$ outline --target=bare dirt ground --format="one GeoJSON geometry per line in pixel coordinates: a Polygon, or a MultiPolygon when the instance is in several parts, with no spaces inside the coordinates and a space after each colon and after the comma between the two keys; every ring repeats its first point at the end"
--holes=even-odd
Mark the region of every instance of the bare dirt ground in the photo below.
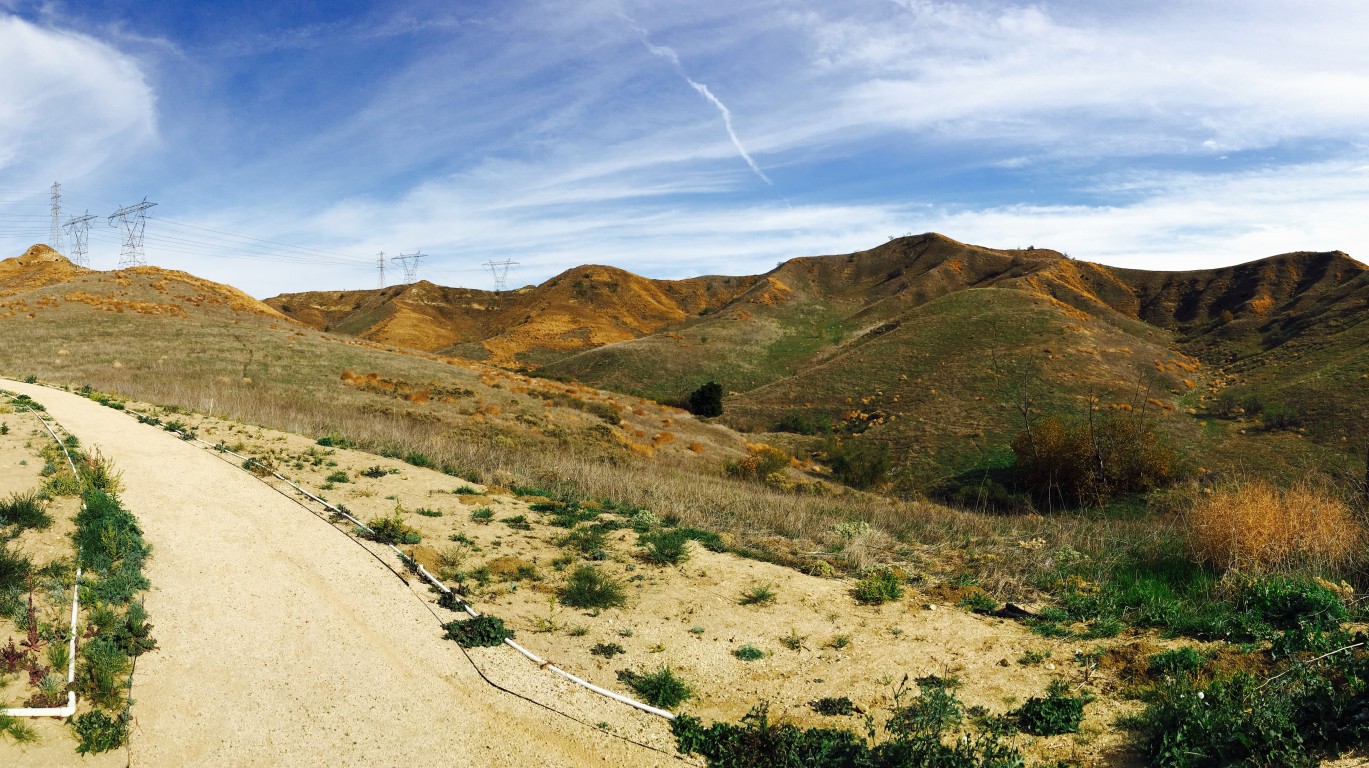
{"type": "MultiPolygon", "coordinates": [[[[128,753],[82,760],[69,739],[51,738],[31,748],[0,744],[0,764],[16,766],[129,764],[133,766],[474,765],[646,765],[676,763],[665,756],[608,736],[594,727],[608,705],[567,695],[557,706],[591,724],[581,724],[489,687],[443,633],[427,606],[400,578],[342,534],[238,468],[176,437],[74,394],[2,380],[0,386],[32,396],[87,446],[100,448],[121,470],[126,506],[136,514],[154,551],[146,572],[154,585],[146,600],[159,648],[138,661],[133,692],[135,723],[128,753]]],[[[531,666],[507,670],[510,678],[543,676],[531,666]]],[[[556,695],[540,678],[525,687],[556,695]]]]}

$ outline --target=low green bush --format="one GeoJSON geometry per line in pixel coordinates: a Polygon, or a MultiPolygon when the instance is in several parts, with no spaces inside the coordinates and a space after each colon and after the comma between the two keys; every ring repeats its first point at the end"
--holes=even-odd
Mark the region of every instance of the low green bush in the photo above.
{"type": "Polygon", "coordinates": [[[602,573],[592,566],[586,565],[575,569],[566,583],[561,589],[559,597],[561,603],[570,607],[592,609],[598,609],[622,606],[626,604],[625,590],[620,582],[602,573]]]}
{"type": "Polygon", "coordinates": [[[651,673],[637,673],[627,670],[618,672],[618,678],[630,687],[650,705],[664,709],[672,709],[693,695],[692,688],[666,665],[651,673]]]}
{"type": "Polygon", "coordinates": [[[367,524],[371,531],[361,530],[361,536],[380,543],[394,545],[401,544],[411,545],[420,543],[422,537],[417,530],[404,523],[400,514],[397,510],[389,516],[372,518],[367,524]]]}
{"type": "Polygon", "coordinates": [[[26,529],[43,530],[53,523],[52,517],[46,512],[44,503],[37,494],[31,492],[25,494],[15,493],[7,501],[0,501],[0,526],[13,526],[20,530],[26,529]]]}
{"type": "Polygon", "coordinates": [[[733,655],[738,659],[744,661],[752,661],[764,658],[766,654],[764,650],[748,644],[740,646],[733,651],[733,655]]]}
{"type": "Polygon", "coordinates": [[[648,560],[655,563],[665,565],[678,565],[689,558],[688,543],[691,539],[687,532],[676,528],[651,532],[641,535],[639,539],[639,545],[643,547],[643,556],[648,560]]]}
{"type": "Polygon", "coordinates": [[[79,743],[76,750],[79,754],[97,754],[113,750],[123,746],[128,740],[128,717],[127,713],[112,717],[101,710],[92,710],[76,717],[73,722],[79,743]]]}
{"type": "Polygon", "coordinates": [[[1080,696],[1070,696],[1068,684],[1054,679],[1049,685],[1045,697],[1031,697],[1019,708],[1010,713],[1015,719],[1022,730],[1037,736],[1047,736],[1078,732],[1087,698],[1080,696]]]}
{"type": "Polygon", "coordinates": [[[877,567],[867,572],[865,576],[858,581],[852,591],[853,596],[858,602],[869,605],[878,605],[900,599],[903,594],[902,577],[895,569],[888,567],[877,567]]]}
{"type": "Polygon", "coordinates": [[[473,618],[453,621],[443,625],[446,638],[456,641],[461,647],[490,647],[502,645],[505,640],[515,636],[514,631],[506,627],[502,619],[488,614],[473,618]]]}

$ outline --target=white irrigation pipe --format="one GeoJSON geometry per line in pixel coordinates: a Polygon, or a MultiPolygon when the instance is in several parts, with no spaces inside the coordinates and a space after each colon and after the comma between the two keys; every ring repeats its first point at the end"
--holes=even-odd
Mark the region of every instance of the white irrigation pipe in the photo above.
{"type": "MultiPolygon", "coordinates": [[[[505,638],[504,643],[544,669],[549,670],[591,691],[642,711],[671,720],[677,719],[675,714],[663,709],[657,708],[596,685],[574,675],[539,657],[510,638],[505,638]]],[[[274,470],[267,468],[272,475],[306,497],[322,505],[334,513],[344,517],[362,529],[373,534],[374,530],[344,510],[315,495],[274,470]]],[[[452,590],[431,574],[426,568],[392,544],[385,544],[405,562],[413,565],[419,574],[438,589],[447,594],[452,594],[452,590]]],[[[245,461],[256,461],[225,448],[220,444],[212,443],[193,437],[196,442],[245,461]]],[[[466,613],[475,618],[481,616],[463,599],[460,604],[466,613]]]]}
{"type": "MultiPolygon", "coordinates": [[[[67,704],[63,707],[35,708],[12,708],[0,710],[0,714],[16,717],[70,717],[75,713],[77,696],[73,690],[68,690],[67,704]]],[[[76,663],[76,643],[79,601],[79,590],[82,568],[78,565],[73,586],[71,625],[69,644],[69,658],[67,683],[69,687],[74,683],[76,663]]],[[[75,477],[79,480],[79,476],[72,458],[64,443],[59,439],[51,427],[38,411],[28,408],[29,412],[34,414],[47,430],[64,453],[75,477]]]]}

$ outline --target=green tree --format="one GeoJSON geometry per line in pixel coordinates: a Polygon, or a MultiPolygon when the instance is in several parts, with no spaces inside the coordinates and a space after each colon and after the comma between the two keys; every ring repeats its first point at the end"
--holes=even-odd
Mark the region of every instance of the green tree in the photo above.
{"type": "Polygon", "coordinates": [[[721,385],[713,381],[709,381],[691,393],[687,401],[687,409],[696,416],[711,417],[721,416],[723,410],[723,390],[721,385]]]}

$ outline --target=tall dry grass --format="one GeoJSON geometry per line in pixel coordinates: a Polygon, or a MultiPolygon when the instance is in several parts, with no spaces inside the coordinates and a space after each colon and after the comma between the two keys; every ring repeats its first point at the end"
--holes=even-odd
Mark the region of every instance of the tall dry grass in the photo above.
{"type": "Polygon", "coordinates": [[[1186,529],[1190,547],[1197,560],[1217,569],[1236,571],[1299,571],[1322,572],[1342,569],[1361,555],[1365,544],[1365,531],[1352,509],[1341,497],[1329,489],[1304,482],[1281,488],[1261,479],[1233,483],[1199,499],[1186,517],[1186,529]]]}

